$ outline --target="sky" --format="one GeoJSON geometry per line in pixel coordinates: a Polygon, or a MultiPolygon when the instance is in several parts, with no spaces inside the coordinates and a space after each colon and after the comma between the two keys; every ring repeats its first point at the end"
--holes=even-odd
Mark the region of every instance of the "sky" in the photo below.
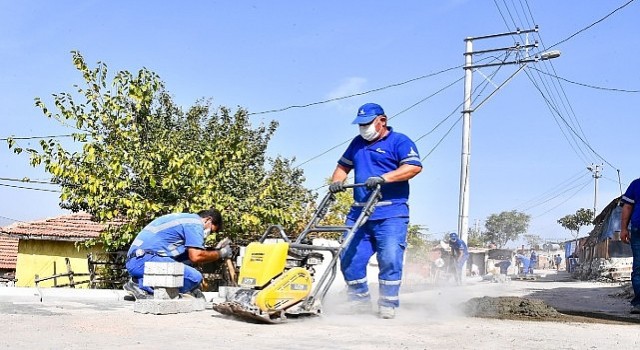
{"type": "MultiPolygon", "coordinates": [[[[640,72],[633,64],[640,55],[637,43],[637,19],[640,12],[640,2],[632,2],[607,18],[600,20],[629,0],[602,1],[590,0],[530,0],[366,1],[329,1],[304,3],[287,1],[133,1],[0,1],[0,138],[69,134],[74,131],[46,117],[33,105],[36,96],[51,104],[51,93],[72,92],[82,79],[72,66],[70,50],[79,50],[91,66],[105,61],[111,73],[121,70],[136,71],[145,66],[159,75],[177,103],[186,109],[202,98],[211,98],[214,105],[247,108],[255,125],[277,119],[279,127],[268,147],[269,156],[296,157],[295,165],[304,169],[307,187],[324,195],[326,182],[350,139],[357,135],[357,127],[350,124],[359,106],[370,101],[384,106],[391,127],[415,140],[423,161],[423,172],[411,181],[411,222],[425,227],[436,237],[457,229],[462,139],[461,108],[463,89],[465,38],[472,37],[474,51],[507,48],[537,41],[538,46],[527,50],[501,50],[472,55],[475,65],[502,62],[506,64],[473,69],[474,96],[471,133],[469,225],[482,228],[488,215],[516,209],[532,216],[528,232],[550,240],[569,240],[570,234],[556,220],[581,208],[594,208],[595,180],[587,167],[597,163],[602,169],[597,192],[597,209],[601,209],[640,175],[640,163],[636,154],[638,122],[636,106],[640,99],[640,72]],[[559,58],[531,63],[509,80],[520,66],[514,62],[551,49],[562,51],[559,58]],[[539,32],[482,39],[477,37],[537,27],[539,32]],[[507,80],[496,93],[490,93],[507,80]]],[[[9,186],[56,190],[56,186],[8,181],[25,177],[44,182],[50,178],[42,168],[29,167],[27,155],[14,155],[0,139],[0,223],[41,219],[67,213],[58,207],[58,193],[9,186]]],[[[21,147],[37,147],[39,139],[19,141],[21,147]]]]}

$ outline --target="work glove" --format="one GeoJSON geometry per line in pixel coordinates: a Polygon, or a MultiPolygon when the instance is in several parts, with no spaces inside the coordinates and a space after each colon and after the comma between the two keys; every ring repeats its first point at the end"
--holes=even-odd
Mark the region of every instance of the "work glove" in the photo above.
{"type": "Polygon", "coordinates": [[[341,192],[345,190],[344,185],[342,181],[335,181],[337,182],[333,182],[329,187],[329,192],[334,193],[336,193],[341,192]]]}
{"type": "Polygon", "coordinates": [[[231,258],[233,251],[231,247],[232,246],[227,245],[227,246],[220,248],[218,251],[220,258],[221,259],[231,258]]]}
{"type": "Polygon", "coordinates": [[[218,251],[221,259],[225,259],[231,257],[233,251],[231,247],[232,242],[229,238],[225,238],[217,244],[216,248],[218,251]]]}
{"type": "Polygon", "coordinates": [[[369,189],[375,189],[376,187],[377,186],[382,184],[385,183],[385,179],[383,177],[379,176],[372,176],[374,177],[369,177],[365,182],[365,186],[369,189]]]}

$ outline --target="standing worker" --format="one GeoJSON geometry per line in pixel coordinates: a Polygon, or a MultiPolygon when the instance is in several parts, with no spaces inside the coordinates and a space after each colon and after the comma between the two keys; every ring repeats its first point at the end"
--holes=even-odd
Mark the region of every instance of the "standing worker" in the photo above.
{"type": "Polygon", "coordinates": [[[366,270],[369,259],[376,252],[379,269],[378,279],[379,283],[379,316],[385,319],[395,318],[395,310],[399,305],[399,296],[403,267],[403,260],[409,220],[409,180],[422,171],[422,164],[414,142],[403,134],[397,132],[387,125],[387,117],[379,104],[367,103],[358,109],[357,116],[351,124],[358,124],[360,135],[354,138],[340,159],[333,173],[329,190],[333,193],[344,191],[344,182],[352,168],[355,173],[355,183],[365,183],[365,187],[354,188],[354,203],[346,219],[346,226],[352,226],[360,215],[363,204],[376,186],[381,186],[381,198],[369,219],[356,233],[351,243],[341,254],[341,268],[348,290],[348,298],[360,311],[371,306],[366,270]]]}
{"type": "Polygon", "coordinates": [[[451,249],[451,254],[454,259],[455,267],[455,280],[458,285],[462,285],[462,277],[464,265],[467,260],[469,255],[467,246],[465,242],[461,239],[460,239],[456,233],[450,233],[449,238],[449,245],[451,249]]]}
{"type": "Polygon", "coordinates": [[[157,218],[144,227],[134,240],[127,254],[126,267],[132,279],[122,287],[137,299],[144,299],[153,294],[153,290],[143,285],[144,267],[145,262],[185,262],[183,286],[178,291],[183,294],[190,294],[196,297],[203,297],[202,293],[198,288],[203,278],[201,273],[188,264],[210,262],[230,257],[233,251],[228,244],[216,250],[205,250],[204,243],[207,236],[212,232],[218,232],[222,227],[222,218],[220,212],[214,209],[200,211],[196,214],[184,213],[168,214],[157,218]]]}
{"type": "Polygon", "coordinates": [[[538,256],[535,250],[532,247],[531,251],[530,256],[529,273],[533,274],[534,272],[534,268],[537,268],[538,256]]]}
{"type": "Polygon", "coordinates": [[[515,258],[517,262],[521,267],[522,268],[522,272],[525,276],[529,273],[530,265],[530,259],[525,256],[521,254],[516,254],[515,258]]]}
{"type": "Polygon", "coordinates": [[[635,205],[640,199],[640,179],[635,179],[629,186],[622,198],[623,207],[621,217],[621,230],[620,237],[622,241],[631,245],[633,259],[632,266],[631,280],[634,293],[634,297],[631,301],[632,308],[631,313],[640,314],[640,209],[635,205]]]}

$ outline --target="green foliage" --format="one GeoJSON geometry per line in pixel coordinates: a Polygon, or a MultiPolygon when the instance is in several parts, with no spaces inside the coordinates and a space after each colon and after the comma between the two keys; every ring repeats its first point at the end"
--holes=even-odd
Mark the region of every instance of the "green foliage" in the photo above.
{"type": "Polygon", "coordinates": [[[521,234],[527,231],[530,219],[529,215],[513,210],[490,215],[485,222],[485,226],[486,230],[485,235],[485,241],[495,243],[499,249],[505,246],[507,242],[518,239],[521,234]]]}
{"type": "MultiPolygon", "coordinates": [[[[62,93],[53,95],[54,112],[38,97],[35,102],[45,115],[80,130],[73,135],[75,153],[54,139],[40,141],[41,151],[27,149],[32,166],[42,165],[62,188],[60,207],[76,211],[86,211],[102,222],[119,221],[125,225],[111,228],[98,239],[111,251],[129,244],[140,229],[155,217],[172,212],[195,212],[212,206],[222,211],[226,236],[241,240],[251,240],[261,235],[267,224],[276,223],[291,231],[300,225],[305,207],[313,198],[308,190],[303,187],[303,172],[291,166],[292,160],[282,158],[268,159],[265,154],[268,142],[277,128],[276,121],[253,128],[246,110],[239,108],[234,114],[226,107],[212,108],[210,101],[199,101],[185,112],[175,105],[159,77],[148,69],[141,69],[136,75],[126,71],[117,72],[111,83],[107,82],[107,66],[100,62],[94,70],[88,67],[79,52],[72,52],[74,66],[82,75],[85,84],[76,87],[78,94],[62,93]]],[[[7,144],[18,154],[24,151],[10,138],[7,144]]]]}
{"type": "Polygon", "coordinates": [[[563,217],[557,220],[560,225],[571,232],[574,239],[578,237],[581,226],[586,226],[591,225],[594,218],[594,214],[593,210],[583,208],[579,208],[574,214],[570,214],[563,217]]]}
{"type": "Polygon", "coordinates": [[[487,242],[485,241],[486,237],[483,233],[479,228],[469,228],[468,233],[467,242],[467,246],[470,247],[483,247],[487,242]]]}

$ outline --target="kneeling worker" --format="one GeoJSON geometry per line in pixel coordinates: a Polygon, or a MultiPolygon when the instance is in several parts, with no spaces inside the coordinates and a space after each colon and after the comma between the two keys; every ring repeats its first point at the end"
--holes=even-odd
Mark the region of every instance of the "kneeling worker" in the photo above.
{"type": "Polygon", "coordinates": [[[180,262],[185,264],[183,285],[178,291],[183,294],[190,294],[196,297],[202,297],[202,293],[198,288],[203,278],[201,273],[189,265],[193,263],[200,263],[211,262],[231,256],[232,250],[229,244],[216,250],[204,250],[205,238],[212,232],[218,232],[222,227],[222,218],[220,213],[217,209],[201,210],[198,214],[184,213],[178,213],[168,214],[155,219],[145,227],[135,238],[127,254],[126,268],[132,279],[122,287],[137,299],[144,299],[153,294],[153,290],[143,285],[144,267],[145,262],[180,262]]]}

